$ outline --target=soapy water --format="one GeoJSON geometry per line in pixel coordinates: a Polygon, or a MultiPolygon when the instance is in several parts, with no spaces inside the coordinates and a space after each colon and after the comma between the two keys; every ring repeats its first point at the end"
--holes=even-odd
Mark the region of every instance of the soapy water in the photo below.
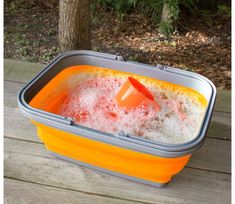
{"type": "Polygon", "coordinates": [[[200,105],[198,101],[186,95],[180,94],[172,91],[160,89],[160,88],[150,84],[144,84],[149,89],[160,106],[161,110],[157,112],[151,104],[146,106],[141,105],[134,108],[119,107],[115,99],[115,96],[123,83],[125,83],[126,79],[122,78],[88,75],[77,81],[76,86],[69,94],[59,109],[58,115],[59,114],[63,116],[73,118],[77,124],[105,132],[116,134],[120,131],[143,138],[165,143],[176,144],[187,142],[195,138],[199,132],[205,111],[204,107],[200,105]]]}

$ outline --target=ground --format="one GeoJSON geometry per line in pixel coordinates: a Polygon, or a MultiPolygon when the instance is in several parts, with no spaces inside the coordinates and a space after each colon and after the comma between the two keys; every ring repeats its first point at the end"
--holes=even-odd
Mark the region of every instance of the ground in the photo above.
{"type": "MultiPolygon", "coordinates": [[[[153,65],[160,64],[168,65],[196,72],[208,77],[219,89],[231,89],[231,21],[230,17],[221,14],[187,17],[187,22],[182,20],[178,26],[179,30],[168,41],[161,35],[160,35],[155,25],[144,16],[136,13],[129,14],[125,16],[122,22],[118,21],[114,12],[100,9],[92,14],[92,50],[110,53],[120,53],[124,59],[142,62],[153,65]]],[[[58,6],[51,9],[45,9],[36,5],[18,3],[21,0],[7,0],[4,5],[5,9],[4,16],[4,28],[5,58],[10,58],[34,62],[46,63],[51,60],[60,53],[58,43],[58,6]]]]}

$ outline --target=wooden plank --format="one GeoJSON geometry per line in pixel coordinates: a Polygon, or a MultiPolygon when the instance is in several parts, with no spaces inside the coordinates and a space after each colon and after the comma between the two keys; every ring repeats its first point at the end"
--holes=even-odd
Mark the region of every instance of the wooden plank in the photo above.
{"type": "Polygon", "coordinates": [[[229,112],[231,113],[231,90],[218,90],[217,97],[216,101],[215,108],[216,111],[229,112]]]}
{"type": "Polygon", "coordinates": [[[231,143],[230,141],[220,140],[209,138],[207,138],[204,145],[203,145],[201,149],[193,153],[190,162],[186,165],[189,167],[215,171],[222,172],[231,173],[231,143]]]}
{"type": "Polygon", "coordinates": [[[23,139],[36,142],[39,142],[39,140],[36,133],[36,129],[34,125],[30,122],[30,120],[22,115],[22,113],[20,113],[18,108],[12,107],[5,107],[4,110],[4,134],[7,136],[15,138],[23,139]]]}
{"type": "Polygon", "coordinates": [[[8,75],[12,70],[15,66],[16,62],[15,64],[15,60],[12,60],[4,59],[4,75],[5,77],[8,76],[8,75]]]}
{"type": "Polygon", "coordinates": [[[175,176],[174,181],[165,188],[157,188],[128,181],[117,177],[111,176],[66,162],[52,158],[52,156],[48,156],[47,152],[41,144],[19,141],[5,138],[4,171],[6,177],[47,185],[51,185],[63,188],[90,193],[144,202],[157,203],[230,203],[231,186],[230,185],[231,179],[230,175],[188,168],[185,168],[179,175],[175,176]]]}
{"type": "Polygon", "coordinates": [[[212,117],[211,121],[215,122],[229,126],[231,126],[231,114],[229,113],[224,112],[220,112],[214,111],[212,115],[212,117]]]}
{"type": "MultiPolygon", "coordinates": [[[[42,185],[43,184],[31,183],[12,179],[4,178],[4,200],[6,204],[16,204],[14,203],[23,204],[30,203],[45,204],[49,204],[53,203],[60,204],[67,204],[65,203],[74,204],[94,204],[94,200],[96,204],[130,204],[134,202],[121,199],[106,197],[92,194],[82,193],[84,192],[73,191],[65,189],[42,185]]],[[[135,202],[138,203],[140,202],[135,202]]]]}
{"type": "Polygon", "coordinates": [[[8,80],[11,80],[21,82],[26,82],[33,78],[36,74],[42,70],[45,65],[36,63],[25,62],[16,60],[5,59],[4,62],[4,70],[5,70],[4,74],[4,78],[8,80]]]}
{"type": "MultiPolygon", "coordinates": [[[[230,150],[231,142],[223,140],[216,140],[212,138],[207,138],[205,143],[201,149],[193,153],[193,157],[190,163],[190,167],[200,168],[210,170],[225,172],[230,173],[230,150]]],[[[4,135],[12,138],[17,138],[29,141],[37,142],[41,142],[37,136],[35,126],[31,123],[29,119],[25,117],[23,117],[21,113],[19,113],[18,109],[11,107],[5,107],[5,112],[4,135]]],[[[217,135],[212,132],[214,137],[220,137],[223,135],[217,135]]],[[[229,135],[226,137],[230,137],[229,135]]]]}
{"type": "MultiPolygon", "coordinates": [[[[27,82],[31,79],[40,71],[46,66],[42,64],[25,62],[15,60],[5,59],[4,62],[4,76],[5,80],[11,80],[21,82],[27,82]]],[[[229,90],[218,90],[216,103],[215,105],[215,109],[216,111],[229,112],[231,113],[231,91],[229,90]]]]}
{"type": "Polygon", "coordinates": [[[17,107],[17,101],[18,93],[20,90],[24,85],[25,84],[20,83],[5,81],[4,82],[4,105],[6,106],[17,107]]]}
{"type": "Polygon", "coordinates": [[[222,124],[215,122],[212,121],[209,126],[207,134],[208,139],[209,138],[214,138],[227,140],[231,140],[231,126],[223,124],[222,124]]]}

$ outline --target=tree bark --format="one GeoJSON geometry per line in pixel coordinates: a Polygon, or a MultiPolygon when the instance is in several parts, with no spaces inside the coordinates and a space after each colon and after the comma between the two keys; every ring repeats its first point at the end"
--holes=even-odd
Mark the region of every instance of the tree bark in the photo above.
{"type": "Polygon", "coordinates": [[[171,19],[170,11],[167,3],[164,3],[163,6],[161,20],[161,22],[169,22],[171,19]]]}
{"type": "Polygon", "coordinates": [[[60,48],[62,52],[71,50],[82,49],[91,49],[91,39],[90,16],[90,0],[60,0],[59,11],[59,42],[60,48]]]}

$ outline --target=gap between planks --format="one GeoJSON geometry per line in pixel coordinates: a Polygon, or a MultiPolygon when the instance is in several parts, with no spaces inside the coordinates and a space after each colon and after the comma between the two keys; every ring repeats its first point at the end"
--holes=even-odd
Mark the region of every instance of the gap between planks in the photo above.
{"type": "Polygon", "coordinates": [[[5,197],[5,202],[8,197],[13,197],[11,201],[19,200],[18,195],[14,194],[20,194],[21,199],[23,195],[24,202],[26,197],[28,197],[28,202],[33,203],[37,201],[37,199],[41,199],[41,200],[45,199],[45,196],[52,199],[47,203],[51,203],[51,200],[56,203],[64,203],[70,199],[68,198],[72,198],[70,203],[83,204],[84,202],[88,203],[94,203],[94,198],[98,204],[108,203],[121,204],[129,204],[134,202],[142,204],[144,203],[149,204],[153,204],[150,202],[146,203],[146,202],[137,201],[137,200],[124,199],[120,197],[109,196],[87,192],[65,188],[57,186],[28,181],[23,180],[9,177],[4,177],[5,197]],[[27,188],[32,189],[37,192],[36,196],[34,191],[32,196],[28,193],[27,188]]]}
{"type": "MultiPolygon", "coordinates": [[[[192,157],[188,164],[187,164],[185,168],[199,169],[201,170],[213,172],[222,173],[230,175],[231,173],[231,165],[230,161],[231,159],[231,155],[229,154],[230,150],[231,143],[226,143],[228,142],[222,143],[217,143],[214,138],[214,141],[212,138],[212,141],[207,141],[207,144],[206,144],[199,150],[193,153],[192,157]],[[218,152],[218,148],[216,148],[220,146],[224,147],[221,149],[226,149],[226,152],[222,151],[218,152]]],[[[37,142],[29,140],[20,138],[15,138],[8,136],[4,137],[10,140],[14,143],[14,141],[27,142],[33,144],[40,145],[40,148],[45,148],[44,144],[40,142],[36,141],[37,142]]],[[[49,155],[48,152],[47,155],[49,155]]]]}
{"type": "Polygon", "coordinates": [[[24,142],[15,141],[14,144],[9,139],[5,139],[5,144],[8,148],[5,148],[5,165],[4,165],[6,177],[15,178],[22,180],[58,186],[76,190],[89,192],[130,199],[146,202],[162,203],[163,201],[167,203],[188,203],[189,199],[193,203],[205,203],[213,201],[214,203],[229,202],[230,190],[230,184],[231,176],[229,175],[186,168],[179,174],[174,177],[173,181],[164,188],[157,188],[133,182],[113,176],[110,176],[84,167],[59,160],[55,160],[52,156],[46,157],[40,157],[48,154],[42,145],[35,144],[24,142]]]}

